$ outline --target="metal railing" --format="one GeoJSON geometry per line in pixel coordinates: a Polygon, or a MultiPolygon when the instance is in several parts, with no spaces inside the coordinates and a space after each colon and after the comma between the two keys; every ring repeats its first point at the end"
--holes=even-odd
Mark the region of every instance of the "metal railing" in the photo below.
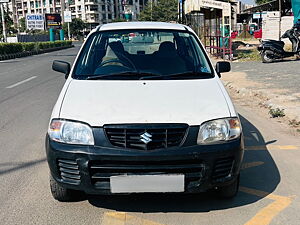
{"type": "Polygon", "coordinates": [[[212,55],[218,57],[220,57],[226,60],[231,60],[233,59],[232,42],[232,38],[230,37],[225,37],[218,35],[213,36],[207,35],[206,35],[204,39],[204,41],[205,49],[212,55]]]}

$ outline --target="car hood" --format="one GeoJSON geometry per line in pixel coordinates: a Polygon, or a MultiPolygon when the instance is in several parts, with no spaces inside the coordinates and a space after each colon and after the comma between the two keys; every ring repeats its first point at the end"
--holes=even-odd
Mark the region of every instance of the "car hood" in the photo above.
{"type": "Polygon", "coordinates": [[[230,112],[226,101],[217,80],[213,79],[187,80],[175,80],[129,81],[123,80],[124,81],[83,80],[72,80],[69,85],[62,103],[60,113],[60,118],[75,120],[85,122],[93,126],[102,126],[106,124],[141,123],[186,123],[190,125],[199,125],[206,121],[218,118],[230,117],[230,112]]]}

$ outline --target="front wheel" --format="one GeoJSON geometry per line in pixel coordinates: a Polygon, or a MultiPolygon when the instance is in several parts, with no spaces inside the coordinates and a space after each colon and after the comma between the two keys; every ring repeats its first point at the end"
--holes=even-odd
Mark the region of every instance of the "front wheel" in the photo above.
{"type": "Polygon", "coordinates": [[[62,187],[50,174],[50,187],[53,198],[61,202],[67,202],[76,200],[76,191],[74,190],[69,189],[62,187]]]}
{"type": "Polygon", "coordinates": [[[274,52],[270,50],[266,50],[261,53],[262,62],[265,63],[269,63],[273,62],[273,60],[272,56],[274,56],[274,52]]]}
{"type": "Polygon", "coordinates": [[[238,175],[238,176],[234,182],[227,186],[221,187],[217,190],[219,197],[224,198],[232,198],[236,196],[238,192],[239,188],[240,175],[238,175]]]}

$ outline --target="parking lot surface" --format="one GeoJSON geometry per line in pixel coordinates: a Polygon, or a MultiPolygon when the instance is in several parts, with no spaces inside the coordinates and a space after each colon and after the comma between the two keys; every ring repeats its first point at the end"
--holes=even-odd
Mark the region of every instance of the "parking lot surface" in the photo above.
{"type": "Polygon", "coordinates": [[[272,63],[261,63],[260,61],[246,62],[242,62],[232,63],[232,72],[243,72],[247,74],[247,78],[255,82],[261,83],[266,89],[280,89],[285,90],[279,93],[286,95],[291,95],[295,96],[295,101],[300,101],[300,91],[299,86],[300,88],[299,69],[300,61],[290,60],[286,60],[284,61],[280,61],[272,63]]]}

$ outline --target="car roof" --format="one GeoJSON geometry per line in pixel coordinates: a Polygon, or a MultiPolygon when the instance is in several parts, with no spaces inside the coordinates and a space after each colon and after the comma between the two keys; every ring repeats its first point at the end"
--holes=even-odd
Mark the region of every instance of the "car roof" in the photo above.
{"type": "Polygon", "coordinates": [[[95,30],[100,31],[119,30],[128,29],[158,29],[177,30],[186,30],[189,28],[185,26],[185,25],[173,23],[159,22],[119,22],[115,23],[112,23],[101,25],[95,30]]]}

